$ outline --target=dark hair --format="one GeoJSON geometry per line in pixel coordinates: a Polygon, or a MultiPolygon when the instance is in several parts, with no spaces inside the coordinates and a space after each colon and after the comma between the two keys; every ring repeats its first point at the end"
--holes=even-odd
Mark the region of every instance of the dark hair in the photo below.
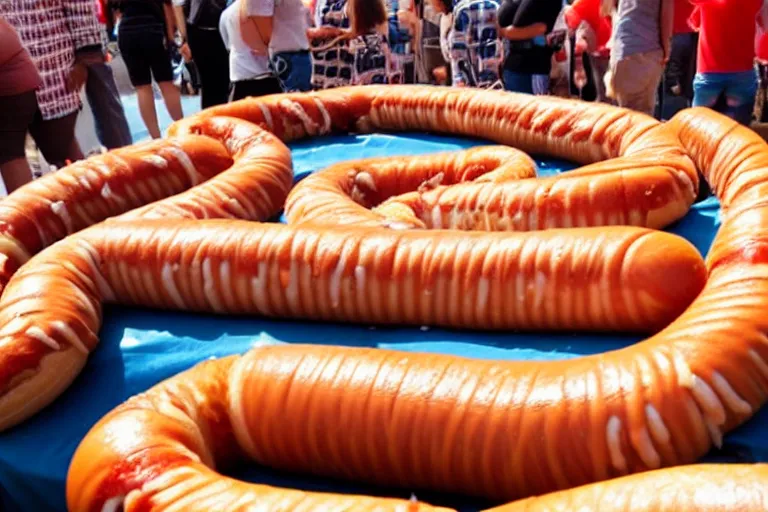
{"type": "Polygon", "coordinates": [[[378,26],[387,22],[388,18],[387,11],[384,0],[348,0],[348,6],[352,24],[352,30],[357,34],[362,34],[369,33],[378,26]]]}
{"type": "Polygon", "coordinates": [[[437,3],[441,4],[445,13],[450,14],[453,10],[453,0],[433,0],[437,3]]]}

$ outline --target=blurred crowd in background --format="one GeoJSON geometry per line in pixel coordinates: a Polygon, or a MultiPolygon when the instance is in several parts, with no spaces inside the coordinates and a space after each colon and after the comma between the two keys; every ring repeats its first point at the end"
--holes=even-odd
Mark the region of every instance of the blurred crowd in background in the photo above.
{"type": "Polygon", "coordinates": [[[201,109],[251,96],[353,85],[416,83],[506,90],[537,95],[547,94],[611,103],[666,119],[690,105],[711,107],[745,124],[768,121],[768,102],[764,101],[768,84],[768,0],[388,0],[3,0],[0,4],[0,170],[8,192],[33,179],[25,150],[29,136],[55,169],[85,157],[75,135],[75,122],[85,99],[91,111],[99,140],[104,149],[115,149],[133,142],[110,62],[116,56],[124,62],[144,125],[152,139],[161,136],[155,99],[160,98],[172,120],[183,118],[181,94],[200,94],[201,109]]]}

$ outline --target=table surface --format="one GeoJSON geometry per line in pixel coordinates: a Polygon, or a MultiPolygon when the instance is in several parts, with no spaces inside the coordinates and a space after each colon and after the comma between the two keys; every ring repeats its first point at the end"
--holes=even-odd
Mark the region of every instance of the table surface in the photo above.
{"type": "MultiPolygon", "coordinates": [[[[621,335],[567,335],[460,332],[441,329],[385,328],[362,325],[340,325],[154,311],[137,308],[106,307],[100,345],[72,387],[51,406],[25,424],[0,435],[0,510],[40,511],[65,509],[64,496],[66,474],[71,456],[84,435],[99,418],[129,397],[203,360],[246,351],[256,343],[305,343],[371,346],[417,352],[440,352],[478,358],[528,360],[572,358],[617,349],[639,341],[640,337],[621,335]]],[[[337,161],[363,157],[414,154],[462,148],[484,143],[476,140],[407,134],[397,136],[382,135],[331,137],[296,143],[292,147],[297,179],[337,161]]],[[[409,497],[412,490],[385,490],[320,478],[285,474],[259,467],[247,467],[232,475],[246,480],[299,488],[409,497]]],[[[764,411],[746,425],[727,436],[724,451],[711,455],[710,459],[751,461],[768,459],[768,439],[758,433],[768,425],[768,412],[764,411]]],[[[686,217],[668,230],[688,238],[706,255],[719,223],[719,204],[712,198],[696,205],[686,217]]],[[[488,505],[475,500],[418,492],[420,499],[469,511],[488,505]]],[[[537,159],[541,175],[554,174],[572,168],[567,162],[537,159]]]]}

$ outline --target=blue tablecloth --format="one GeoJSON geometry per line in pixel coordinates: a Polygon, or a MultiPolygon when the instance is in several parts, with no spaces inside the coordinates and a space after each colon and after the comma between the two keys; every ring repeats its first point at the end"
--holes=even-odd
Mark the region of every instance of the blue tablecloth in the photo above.
{"type": "MultiPolygon", "coordinates": [[[[27,511],[64,510],[65,478],[71,456],[87,430],[104,414],[127,398],[205,359],[243,352],[258,342],[302,342],[372,346],[410,351],[438,352],[482,358],[535,360],[569,358],[611,350],[637,342],[637,337],[617,335],[525,335],[502,333],[462,333],[440,329],[398,328],[304,323],[296,321],[272,321],[110,307],[106,309],[100,346],[75,384],[49,408],[22,426],[0,435],[0,510],[27,511]]],[[[407,134],[398,136],[387,135],[332,137],[297,143],[292,146],[297,178],[337,161],[363,157],[413,154],[468,147],[482,142],[472,140],[407,134]]],[[[236,474],[239,478],[301,488],[386,494],[409,497],[411,490],[380,490],[324,479],[283,474],[264,469],[250,467],[236,474]]],[[[670,229],[692,241],[703,254],[707,252],[719,223],[718,202],[710,199],[695,206],[685,218],[670,229]]],[[[726,438],[726,452],[713,455],[742,460],[768,460],[768,436],[760,436],[758,432],[768,424],[768,411],[726,438]]],[[[419,493],[420,498],[473,511],[484,504],[469,500],[419,493]]],[[[567,162],[537,160],[543,176],[571,168],[567,162]]]]}

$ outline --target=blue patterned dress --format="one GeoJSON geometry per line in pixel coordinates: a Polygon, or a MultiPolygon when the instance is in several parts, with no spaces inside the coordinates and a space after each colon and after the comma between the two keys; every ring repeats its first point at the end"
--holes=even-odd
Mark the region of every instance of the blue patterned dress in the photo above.
{"type": "Polygon", "coordinates": [[[492,86],[500,81],[500,67],[504,59],[503,45],[499,37],[497,15],[500,4],[494,0],[459,0],[453,10],[453,24],[448,36],[448,44],[451,61],[453,86],[474,86],[484,88],[492,86]]]}
{"type": "MultiPolygon", "coordinates": [[[[312,75],[312,85],[314,89],[323,89],[351,84],[352,78],[352,70],[354,63],[354,58],[350,51],[348,42],[343,41],[330,48],[319,51],[312,51],[313,70],[312,75]]],[[[318,2],[319,12],[316,17],[319,21],[318,26],[327,26],[345,29],[349,29],[350,21],[346,11],[347,0],[326,0],[318,2]]],[[[309,41],[314,48],[323,47],[329,41],[309,41]]]]}

